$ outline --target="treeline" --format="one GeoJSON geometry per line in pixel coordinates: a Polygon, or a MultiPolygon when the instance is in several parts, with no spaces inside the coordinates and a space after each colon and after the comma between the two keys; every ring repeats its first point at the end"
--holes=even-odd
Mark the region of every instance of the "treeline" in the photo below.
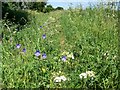
{"type": "Polygon", "coordinates": [[[26,9],[33,10],[37,10],[39,12],[45,12],[43,13],[49,12],[55,10],[63,10],[63,8],[61,7],[53,8],[52,5],[47,5],[47,1],[43,1],[45,2],[2,2],[2,6],[3,10],[4,13],[4,9],[10,9],[14,10],[12,9],[17,10],[21,10],[19,9],[23,10],[26,9]]]}
{"type": "Polygon", "coordinates": [[[43,2],[2,2],[2,19],[7,20],[8,20],[15,23],[16,24],[24,25],[30,20],[28,19],[29,13],[28,14],[27,10],[34,10],[38,12],[48,13],[52,11],[59,10],[63,10],[63,8],[61,7],[53,8],[52,5],[47,5],[47,1],[46,0],[43,2]]]}

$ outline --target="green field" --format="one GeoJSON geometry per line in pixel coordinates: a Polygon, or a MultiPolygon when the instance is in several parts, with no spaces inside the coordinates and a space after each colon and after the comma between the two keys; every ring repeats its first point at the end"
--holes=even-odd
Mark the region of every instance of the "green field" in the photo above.
{"type": "Polygon", "coordinates": [[[117,15],[115,11],[106,10],[102,7],[96,7],[92,9],[88,8],[85,10],[77,9],[73,9],[61,11],[56,11],[49,13],[43,14],[45,13],[38,13],[34,11],[29,11],[32,15],[31,19],[31,23],[27,25],[21,30],[17,32],[14,25],[10,27],[6,25],[8,27],[1,26],[1,29],[4,30],[4,36],[2,44],[2,87],[9,88],[36,88],[40,87],[53,88],[89,88],[87,89],[94,88],[111,88],[116,89],[118,86],[118,73],[117,64],[118,42],[117,19],[117,15]]]}

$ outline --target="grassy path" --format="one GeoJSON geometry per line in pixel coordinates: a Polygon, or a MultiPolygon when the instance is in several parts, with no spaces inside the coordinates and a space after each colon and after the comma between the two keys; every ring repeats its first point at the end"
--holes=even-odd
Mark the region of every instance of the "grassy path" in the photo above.
{"type": "Polygon", "coordinates": [[[3,60],[2,58],[4,72],[3,79],[4,86],[9,88],[18,87],[31,88],[29,87],[36,88],[42,86],[53,88],[60,88],[58,87],[71,88],[109,88],[109,87],[116,88],[117,84],[118,71],[116,66],[117,54],[117,49],[118,41],[117,37],[116,20],[114,15],[108,17],[109,13],[105,13],[103,9],[99,9],[95,8],[94,10],[89,9],[81,11],[57,11],[49,13],[44,14],[30,11],[32,14],[31,23],[22,30],[18,32],[14,31],[14,28],[9,28],[14,32],[7,32],[5,38],[3,38],[3,60]],[[63,81],[55,80],[61,77],[63,81]],[[20,47],[16,47],[19,43],[20,47]],[[27,50],[24,53],[23,49],[27,50]],[[37,51],[38,56],[35,55],[37,51]],[[5,39],[8,38],[8,40],[5,39]]]}

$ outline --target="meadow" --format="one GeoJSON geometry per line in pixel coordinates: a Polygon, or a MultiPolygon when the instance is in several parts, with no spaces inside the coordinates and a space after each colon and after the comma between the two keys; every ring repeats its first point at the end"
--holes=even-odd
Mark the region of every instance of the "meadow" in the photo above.
{"type": "Polygon", "coordinates": [[[2,72],[1,70],[2,76],[1,75],[2,83],[2,87],[7,88],[37,88],[41,87],[50,88],[80,88],[91,89],[89,88],[104,89],[110,88],[114,89],[118,88],[118,67],[117,69],[118,45],[117,16],[116,11],[107,9],[101,6],[97,7],[92,8],[94,9],[89,8],[82,10],[81,8],[77,9],[72,9],[61,11],[56,11],[48,13],[40,13],[33,11],[29,11],[32,15],[30,24],[25,25],[23,29],[18,31],[16,28],[16,25],[8,26],[9,22],[7,23],[3,21],[4,25],[1,26],[1,30],[4,30],[4,37],[2,43],[2,72]],[[6,27],[3,26],[6,25],[6,27]]]}

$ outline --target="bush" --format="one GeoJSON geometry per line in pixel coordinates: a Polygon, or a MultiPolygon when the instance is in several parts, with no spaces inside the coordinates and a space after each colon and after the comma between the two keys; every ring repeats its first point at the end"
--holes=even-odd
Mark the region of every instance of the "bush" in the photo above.
{"type": "Polygon", "coordinates": [[[63,7],[57,7],[56,10],[64,10],[63,7]]]}
{"type": "Polygon", "coordinates": [[[52,6],[53,5],[47,5],[44,12],[47,13],[45,12],[49,12],[55,10],[52,6]]]}
{"type": "Polygon", "coordinates": [[[28,18],[28,13],[24,11],[20,10],[15,11],[17,10],[8,10],[10,11],[6,11],[8,12],[4,14],[6,15],[2,15],[5,16],[5,19],[9,19],[8,20],[17,24],[24,25],[29,21],[28,18]]]}
{"type": "Polygon", "coordinates": [[[15,4],[11,3],[2,3],[2,11],[3,9],[2,15],[2,19],[8,20],[12,22],[13,23],[23,25],[25,25],[29,20],[28,21],[29,16],[28,12],[24,10],[18,9],[17,10],[15,4]],[[11,6],[10,7],[10,5],[11,5],[11,6]]]}
{"type": "Polygon", "coordinates": [[[42,12],[43,12],[44,9],[46,4],[48,3],[45,2],[29,2],[28,4],[28,8],[31,10],[36,10],[42,12]]]}

